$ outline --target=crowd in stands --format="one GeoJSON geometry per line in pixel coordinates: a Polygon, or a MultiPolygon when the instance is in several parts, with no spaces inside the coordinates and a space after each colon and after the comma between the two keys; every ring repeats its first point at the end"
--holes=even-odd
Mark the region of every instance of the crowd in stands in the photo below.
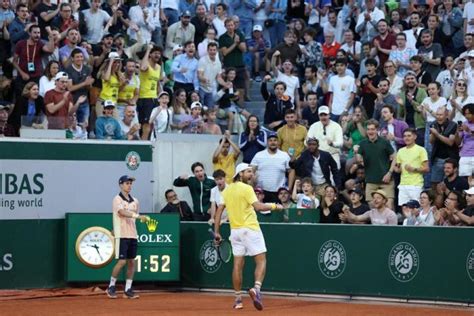
{"type": "Polygon", "coordinates": [[[182,176],[174,180],[174,186],[188,186],[193,198],[193,209],[178,199],[173,189],[166,192],[167,205],[163,211],[179,211],[183,219],[209,220],[219,202],[220,193],[232,179],[236,161],[240,159],[255,166],[258,174],[256,193],[266,202],[277,202],[289,207],[318,208],[323,223],[357,223],[421,225],[474,225],[474,150],[474,2],[462,0],[167,0],[142,0],[126,2],[122,0],[71,0],[67,2],[51,0],[1,0],[0,8],[0,135],[17,137],[23,128],[64,130],[70,139],[153,140],[160,133],[216,134],[223,136],[212,156],[214,175],[208,178],[201,163],[192,165],[193,176],[182,176]],[[265,108],[262,122],[246,108],[252,84],[259,85],[265,108]],[[232,142],[233,134],[239,134],[237,143],[232,142]]]}

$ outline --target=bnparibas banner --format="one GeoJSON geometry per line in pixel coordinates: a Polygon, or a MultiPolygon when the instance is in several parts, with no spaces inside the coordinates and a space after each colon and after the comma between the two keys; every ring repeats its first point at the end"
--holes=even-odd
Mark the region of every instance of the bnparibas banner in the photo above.
{"type": "Polygon", "coordinates": [[[63,218],[66,212],[77,212],[90,213],[111,211],[112,199],[119,192],[118,181],[119,176],[127,174],[136,178],[131,194],[139,199],[141,212],[152,212],[153,188],[152,146],[147,142],[100,142],[52,141],[46,142],[42,140],[38,142],[30,140],[26,141],[6,139],[0,139],[0,219],[56,219],[63,218]]]}

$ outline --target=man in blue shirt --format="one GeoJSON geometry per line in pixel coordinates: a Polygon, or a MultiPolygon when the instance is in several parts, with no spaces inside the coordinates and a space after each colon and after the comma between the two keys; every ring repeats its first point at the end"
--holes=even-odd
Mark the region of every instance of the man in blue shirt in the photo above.
{"type": "Polygon", "coordinates": [[[198,60],[194,57],[195,51],[195,45],[193,41],[189,41],[184,44],[184,49],[185,53],[177,56],[173,61],[171,69],[173,74],[174,83],[174,87],[175,91],[178,89],[182,88],[188,93],[192,91],[199,91],[199,82],[197,73],[198,65],[198,60]]]}

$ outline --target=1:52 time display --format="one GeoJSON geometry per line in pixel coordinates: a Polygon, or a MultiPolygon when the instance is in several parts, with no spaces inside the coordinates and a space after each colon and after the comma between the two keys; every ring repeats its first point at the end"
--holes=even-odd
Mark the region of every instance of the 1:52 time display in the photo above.
{"type": "Polygon", "coordinates": [[[137,255],[135,259],[136,263],[136,273],[142,272],[142,269],[146,271],[153,272],[153,273],[157,272],[168,273],[170,272],[171,257],[168,255],[151,255],[147,256],[137,255]]]}

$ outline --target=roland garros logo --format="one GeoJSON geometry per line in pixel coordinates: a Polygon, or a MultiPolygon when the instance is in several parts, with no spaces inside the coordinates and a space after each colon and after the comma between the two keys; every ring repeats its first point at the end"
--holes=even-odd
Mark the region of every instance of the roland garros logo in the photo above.
{"type": "Polygon", "coordinates": [[[474,249],[471,249],[471,250],[467,257],[466,264],[466,269],[469,276],[472,281],[474,281],[474,249]]]}
{"type": "Polygon", "coordinates": [[[419,256],[417,251],[415,247],[411,244],[407,242],[400,242],[395,245],[391,250],[389,254],[389,269],[392,275],[397,281],[402,282],[408,282],[414,279],[419,269],[420,263],[419,256]]]}
{"type": "Polygon", "coordinates": [[[343,273],[346,267],[347,259],[345,250],[341,243],[335,240],[327,240],[321,247],[319,251],[318,260],[319,268],[323,275],[328,278],[333,279],[340,277],[343,273]]]}
{"type": "Polygon", "coordinates": [[[214,245],[214,241],[212,240],[207,240],[202,246],[200,250],[200,263],[203,270],[208,273],[213,273],[217,271],[220,267],[222,263],[221,262],[218,255],[217,251],[214,245]]]}

